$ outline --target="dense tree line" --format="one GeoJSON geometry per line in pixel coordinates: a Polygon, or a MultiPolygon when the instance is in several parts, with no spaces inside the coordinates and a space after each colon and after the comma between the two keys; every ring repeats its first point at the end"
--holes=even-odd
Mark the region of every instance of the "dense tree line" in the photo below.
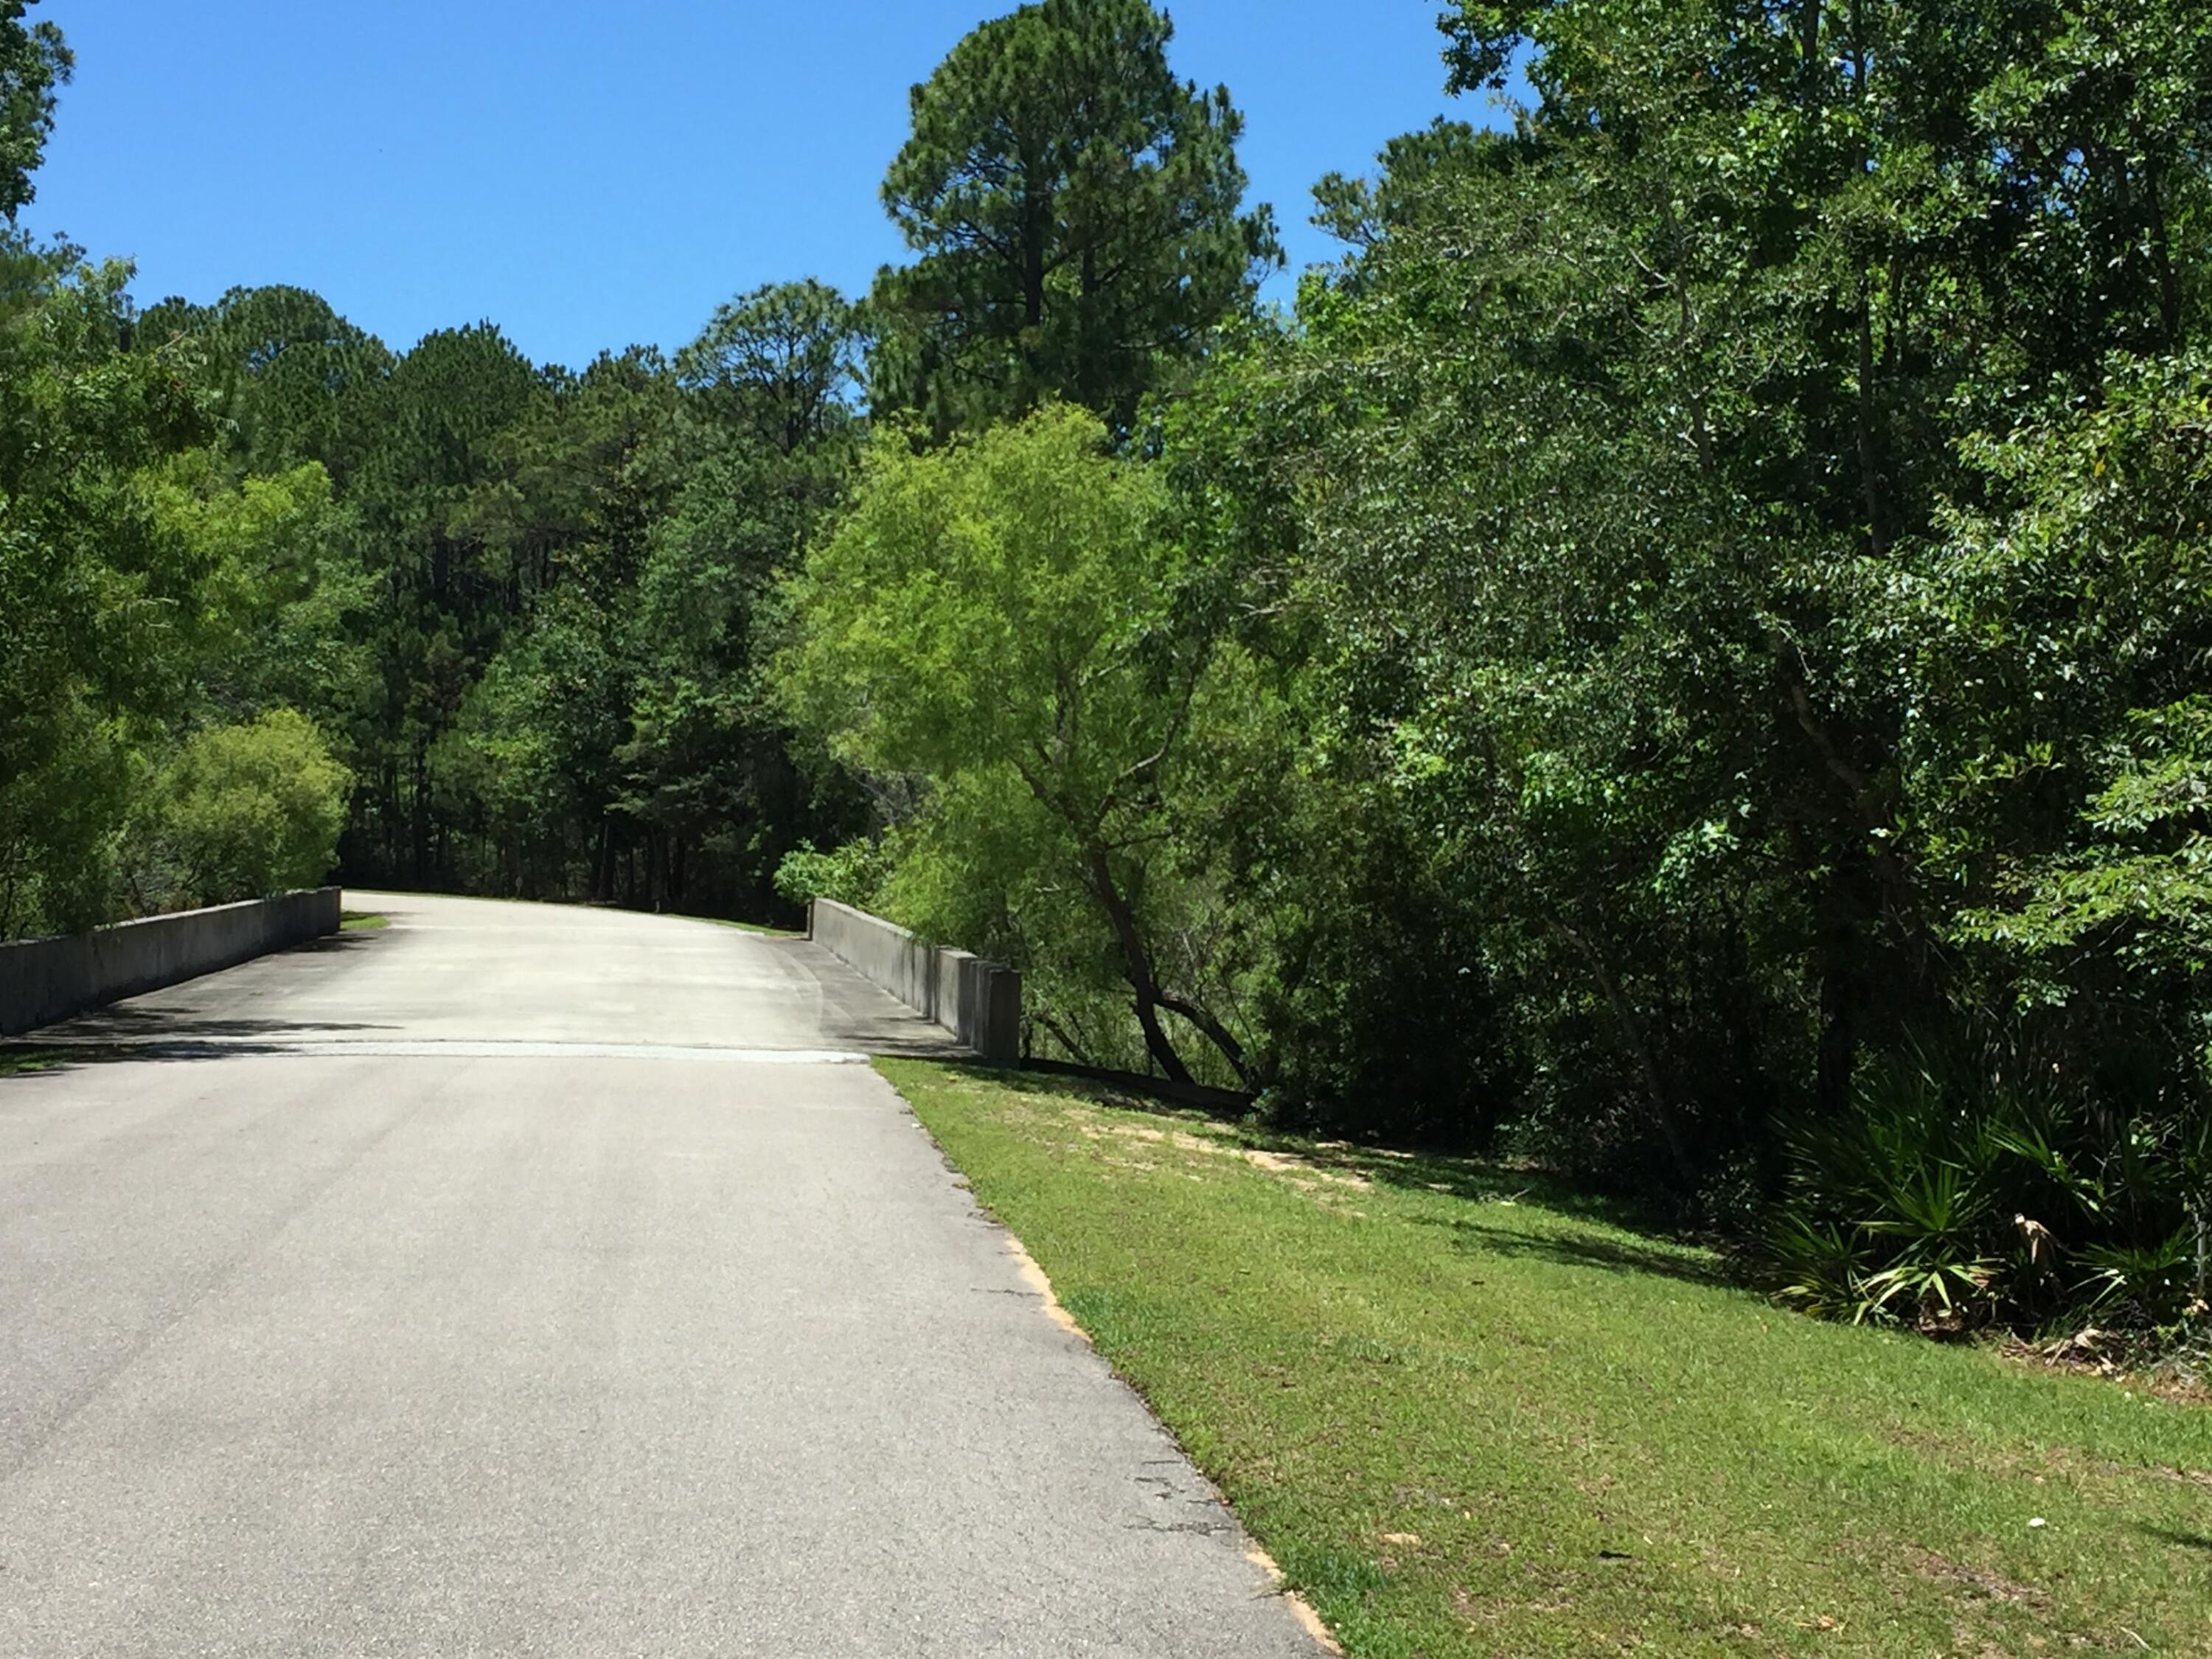
{"type": "MultiPolygon", "coordinates": [[[[1777,1286],[1818,1310],[1950,1328],[2069,1318],[2201,1335],[2212,1273],[2212,998],[2207,998],[2212,520],[2212,22],[2181,0],[1587,0],[1452,6],[1443,69],[1455,91],[1528,88],[1502,131],[1446,121],[1389,143],[1372,176],[1322,180],[1313,211],[1345,246],[1282,312],[1256,301],[1279,255],[1270,210],[1247,205],[1234,103],[1171,73],[1168,21],[1144,0],[1042,0],[978,27],[920,88],[883,198],[914,255],[855,303],[811,282],[742,295],[672,359],[636,349],[573,373],[531,365],[488,325],[389,351],[309,295],[270,289],[133,312],[119,272],[12,239],[1,425],[67,435],[6,450],[0,845],[15,932],[219,888],[202,848],[265,752],[325,753],[340,809],[348,878],[769,915],[827,892],[1022,967],[1035,1053],[1245,1089],[1279,1121],[1483,1146],[1626,1187],[1755,1239],[1777,1286]]],[[[67,55],[4,0],[9,157],[27,179],[67,55]]]]}
{"type": "Polygon", "coordinates": [[[1375,177],[1323,180],[1316,213],[1347,246],[1284,319],[1229,309],[1197,367],[1152,380],[1136,419],[1067,374],[1048,390],[1091,411],[968,424],[941,449],[884,432],[793,592],[801,625],[784,661],[793,707],[857,767],[915,780],[909,807],[863,851],[793,869],[1030,970],[1038,1049],[1249,1087],[1284,1119],[1499,1145],[1759,1233],[1775,1282],[1812,1307],[1946,1328],[2080,1314],[2136,1328],[2203,1319],[2212,1226],[2204,953],[2207,423],[2212,24],[2181,5],[1604,3],[1458,6],[1444,20],[1453,85],[1498,88],[1517,66],[1534,92],[1504,132],[1447,122],[1391,143],[1375,177]]]}

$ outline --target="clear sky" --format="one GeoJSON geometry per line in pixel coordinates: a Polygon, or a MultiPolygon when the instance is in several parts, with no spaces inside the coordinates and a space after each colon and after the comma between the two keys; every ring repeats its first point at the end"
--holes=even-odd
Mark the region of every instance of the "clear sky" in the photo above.
{"type": "MultiPolygon", "coordinates": [[[[884,168],[905,137],[906,94],[968,29],[1009,0],[46,0],[33,11],[61,25],[79,57],[26,226],[138,262],[137,298],[210,300],[232,285],[284,282],[317,289],[351,319],[403,349],[431,328],[491,319],[534,358],[580,365],[602,348],[688,341],[720,299],[762,283],[814,275],[857,293],[902,247],[876,196],[884,168]]],[[[1333,256],[1334,244],[1306,223],[1310,185],[1328,170],[1364,171],[1384,141],[1449,110],[1434,21],[1440,0],[1184,0],[1172,6],[1176,70],[1206,85],[1226,82],[1249,122],[1242,153],[1256,198],[1273,203],[1294,266],[1333,256]]]]}

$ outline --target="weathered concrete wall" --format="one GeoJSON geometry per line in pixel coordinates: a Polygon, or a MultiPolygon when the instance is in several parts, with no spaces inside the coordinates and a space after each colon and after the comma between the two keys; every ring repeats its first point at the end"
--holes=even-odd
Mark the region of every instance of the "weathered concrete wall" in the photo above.
{"type": "Polygon", "coordinates": [[[78,935],[0,945],[0,1036],[13,1036],[114,1001],[207,974],[337,931],[341,925],[341,890],[332,887],[134,921],[78,935]]]}
{"type": "Polygon", "coordinates": [[[841,903],[817,898],[811,908],[810,937],[872,981],[945,1028],[988,1060],[1000,1064],[1016,1064],[1019,1060],[1020,977],[1018,972],[957,950],[925,945],[902,927],[841,903]]]}

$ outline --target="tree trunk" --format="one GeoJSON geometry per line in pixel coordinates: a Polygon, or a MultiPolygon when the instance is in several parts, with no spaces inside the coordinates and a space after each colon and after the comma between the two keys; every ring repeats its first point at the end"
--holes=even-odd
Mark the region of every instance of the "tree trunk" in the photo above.
{"type": "Polygon", "coordinates": [[[429,826],[428,811],[427,745],[419,738],[413,747],[411,767],[411,802],[410,816],[410,847],[412,878],[418,886],[423,884],[429,860],[429,826]]]}
{"type": "Polygon", "coordinates": [[[1553,929],[1581,955],[1590,969],[1619,1027],[1621,1041],[1637,1066],[1663,1142],[1686,1192],[1695,1192],[1698,1183],[1697,1172],[1687,1154],[1660,1073],[1635,1012],[1599,953],[1581,932],[1562,922],[1553,922],[1553,929]]]}
{"type": "Polygon", "coordinates": [[[2148,241],[2157,289],[2164,348],[2170,351],[2179,349],[2182,332],[2183,312],[2181,286],[2172,253],[2171,227],[2166,204],[2162,171],[2154,161],[2148,168],[2146,180],[2153,228],[2148,241]]]}
{"type": "Polygon", "coordinates": [[[1875,356],[1873,342],[1869,277],[1862,272],[1859,310],[1857,359],[1859,384],[1856,419],[1856,438],[1863,497],[1868,519],[1870,551],[1878,558],[1885,556],[1889,548],[1888,509],[1880,469],[1875,356]]]}
{"type": "Polygon", "coordinates": [[[588,896],[595,902],[611,901],[614,890],[614,851],[610,816],[603,815],[599,830],[599,842],[588,896]]]}
{"type": "MultiPolygon", "coordinates": [[[[1848,1109],[1857,1054],[1858,1010],[1861,1000],[1858,967],[1859,940],[1857,930],[1845,919],[1832,915],[1823,927],[1820,950],[1820,1004],[1815,1079],[1815,1107],[1822,1121],[1838,1121],[1848,1109]]],[[[1841,876],[1831,878],[1826,903],[1832,911],[1846,902],[1841,876]]]]}
{"type": "Polygon", "coordinates": [[[1134,1010],[1149,1052],[1170,1080],[1186,1085],[1194,1081],[1158,1019],[1161,994],[1132,908],[1113,876],[1110,860],[1104,848],[1094,842],[1085,851],[1093,890],[1107,911],[1123,961],[1124,972],[1134,995],[1134,1010]]]}
{"type": "Polygon", "coordinates": [[[1265,1086],[1265,1080],[1251,1063],[1241,1042],[1211,1012],[1185,999],[1163,994],[1159,1006],[1194,1024],[1227,1060],[1245,1087],[1255,1092],[1265,1086]]]}

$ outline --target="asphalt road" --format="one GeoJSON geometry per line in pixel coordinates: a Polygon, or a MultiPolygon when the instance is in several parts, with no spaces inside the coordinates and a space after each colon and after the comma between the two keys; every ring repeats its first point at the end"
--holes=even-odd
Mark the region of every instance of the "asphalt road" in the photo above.
{"type": "Polygon", "coordinates": [[[519,905],[353,895],[393,922],[191,983],[39,1035],[89,1045],[82,1064],[0,1080],[0,1656],[775,1656],[776,1659],[1008,1655],[1310,1659],[1317,1650],[1250,1559],[1238,1527],[1133,1395],[1046,1312],[1010,1252],[862,1051],[940,1052],[942,1035],[811,946],[689,921],[519,905]]]}

